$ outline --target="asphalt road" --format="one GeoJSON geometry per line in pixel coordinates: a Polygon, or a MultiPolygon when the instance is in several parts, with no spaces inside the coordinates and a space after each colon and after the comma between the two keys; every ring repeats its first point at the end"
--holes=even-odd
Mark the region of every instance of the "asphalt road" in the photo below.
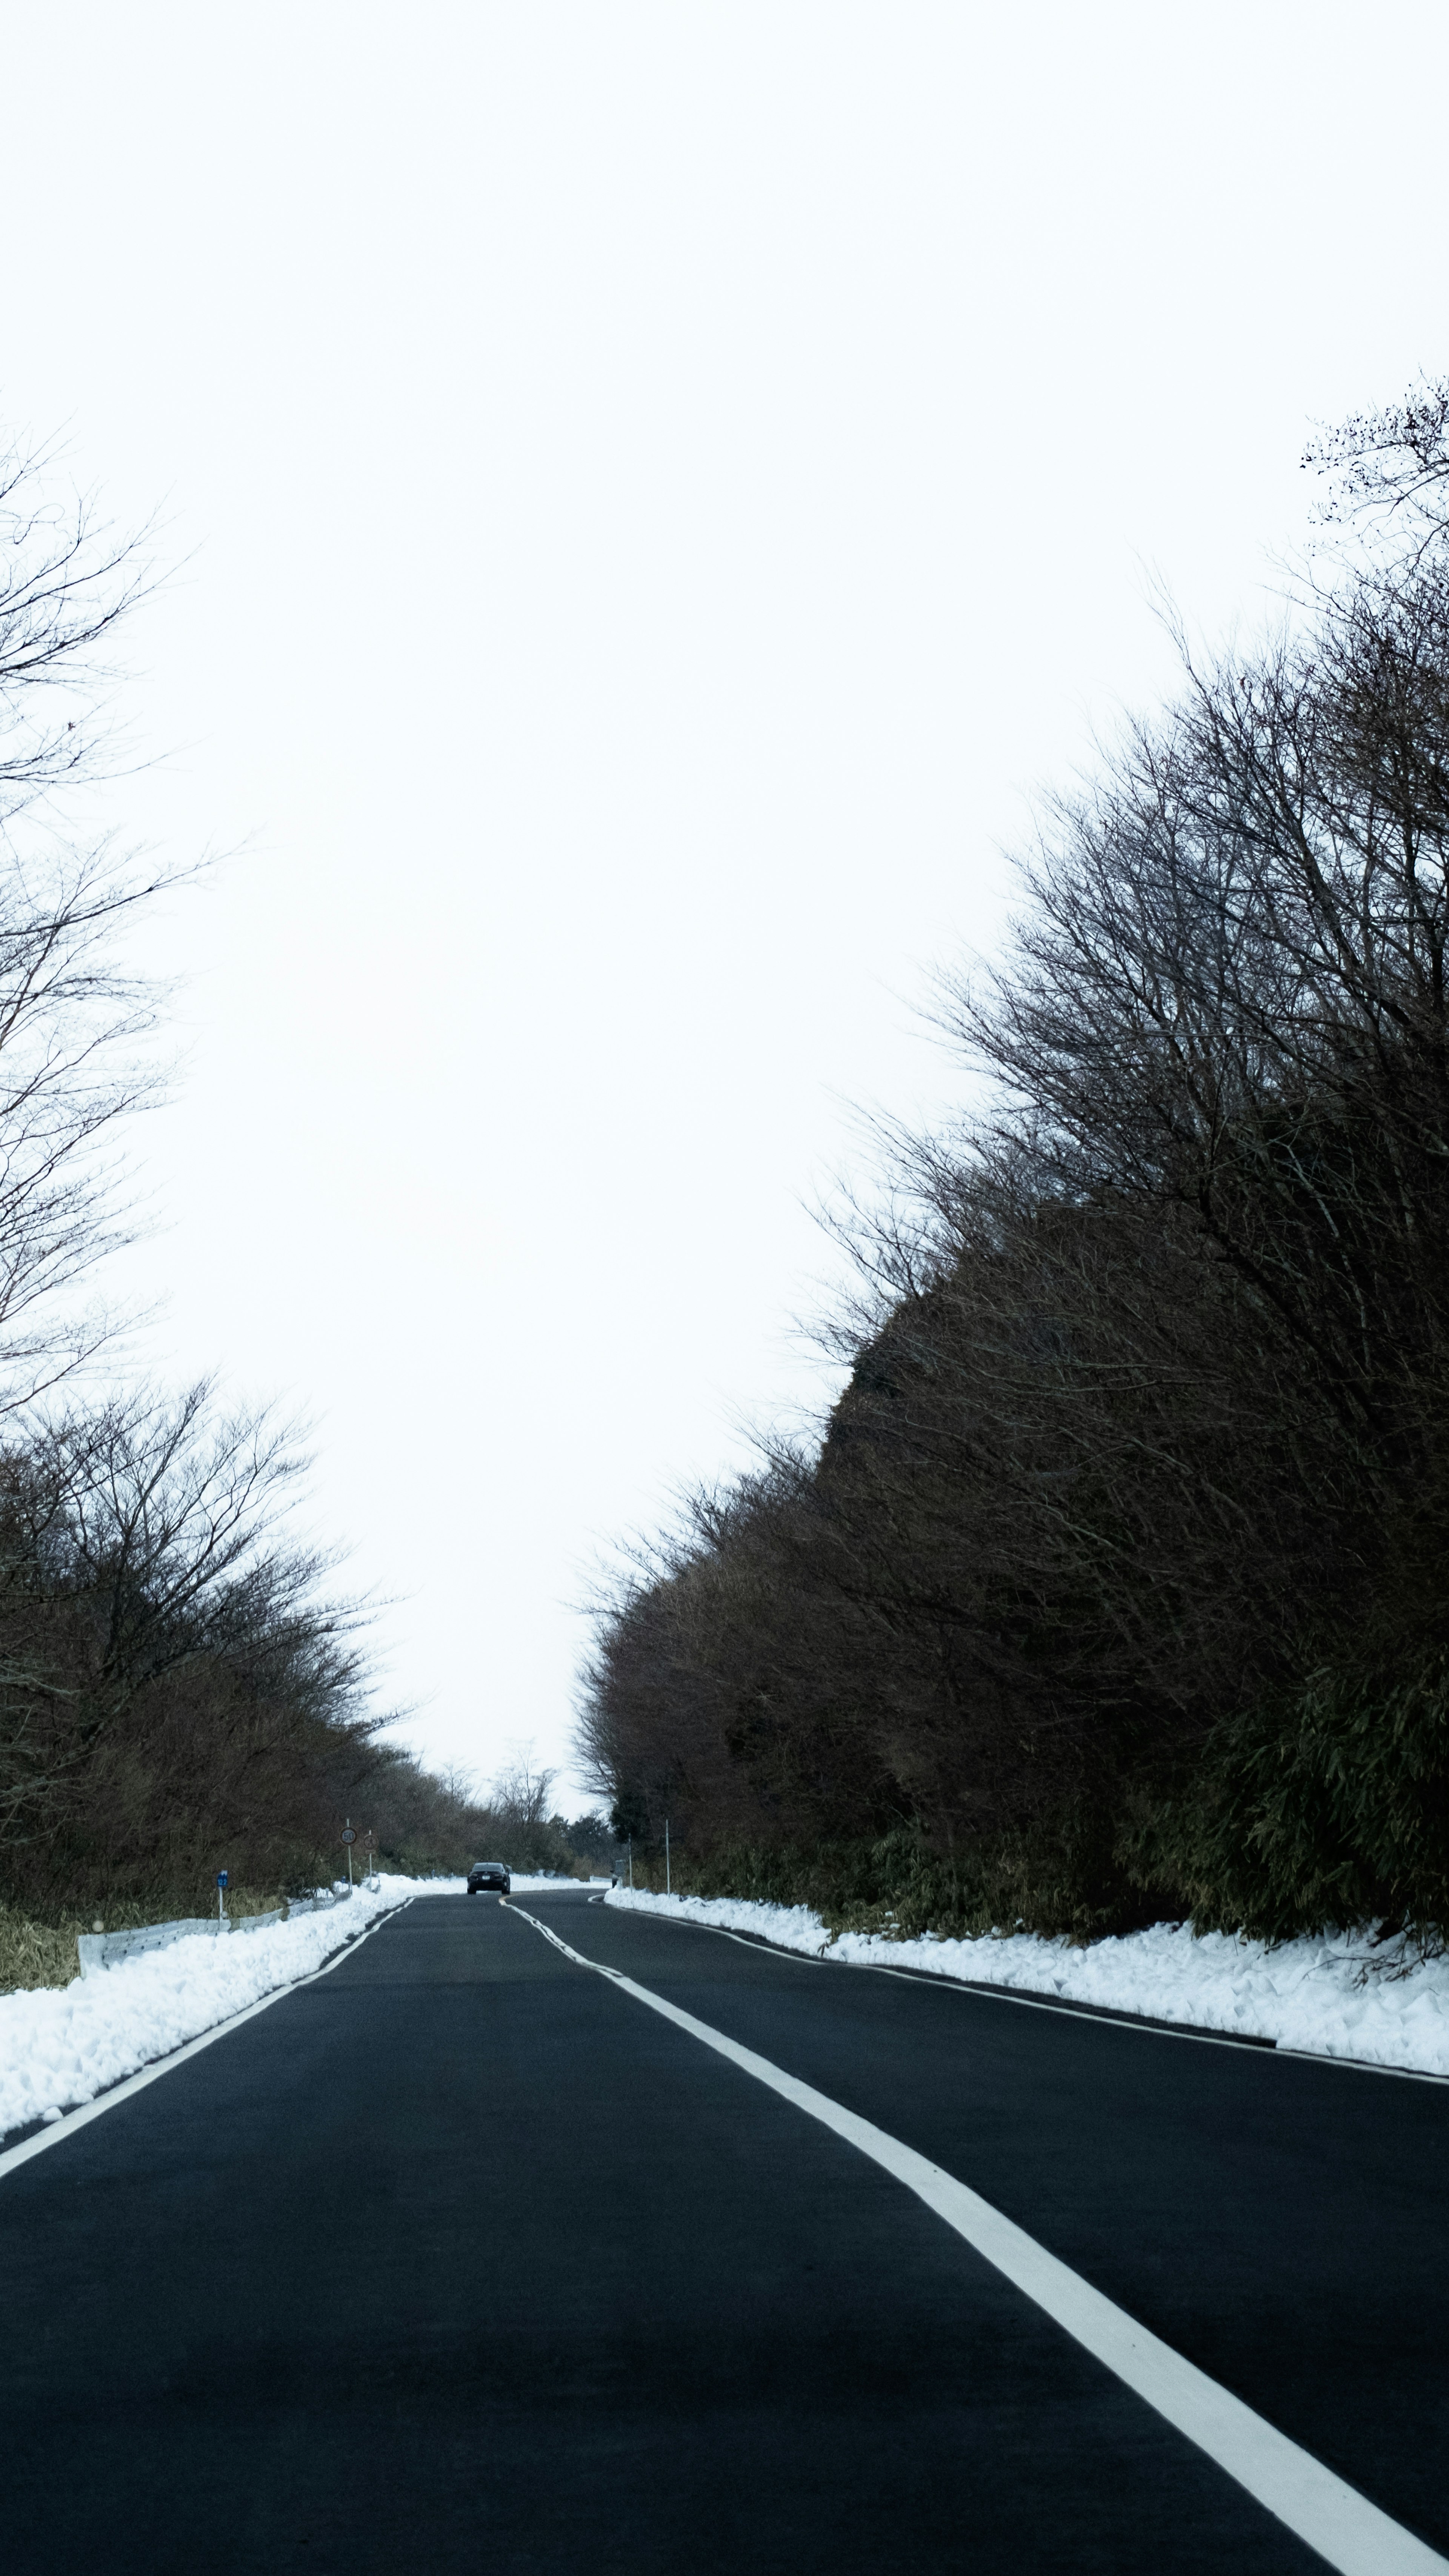
{"type": "MultiPolygon", "coordinates": [[[[338,1966],[0,2181],[0,2557],[8,2574],[334,2570],[382,2576],[471,2568],[804,2576],[867,2567],[973,2575],[1282,2576],[1323,2562],[868,2158],[716,2053],[552,1947],[516,1910],[462,1897],[415,1901],[338,1966]]],[[[605,1908],[571,1892],[519,1900],[568,1939],[928,2155],[1410,2529],[1449,2556],[1449,2088],[1305,2063],[803,1959],[605,1908]]]]}

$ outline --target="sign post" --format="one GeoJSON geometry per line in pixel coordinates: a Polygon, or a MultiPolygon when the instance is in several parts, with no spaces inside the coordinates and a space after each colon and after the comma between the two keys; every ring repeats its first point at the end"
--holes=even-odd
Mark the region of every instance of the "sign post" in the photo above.
{"type": "Polygon", "coordinates": [[[349,1894],[353,1889],[352,1848],[356,1836],[348,1818],[341,1838],[347,1850],[349,1894]]]}
{"type": "Polygon", "coordinates": [[[225,1892],[229,1883],[229,1874],[227,1870],[221,1870],[216,1875],[216,1882],[218,1893],[218,1912],[219,1920],[226,1920],[225,1892]]]}

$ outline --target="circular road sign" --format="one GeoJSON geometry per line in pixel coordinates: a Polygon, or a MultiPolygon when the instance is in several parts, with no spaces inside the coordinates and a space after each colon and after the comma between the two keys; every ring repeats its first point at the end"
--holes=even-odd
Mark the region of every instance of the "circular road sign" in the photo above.
{"type": "Polygon", "coordinates": [[[349,1828],[343,1831],[341,1839],[345,1845],[350,1845],[356,1841],[356,1832],[349,1828]]]}

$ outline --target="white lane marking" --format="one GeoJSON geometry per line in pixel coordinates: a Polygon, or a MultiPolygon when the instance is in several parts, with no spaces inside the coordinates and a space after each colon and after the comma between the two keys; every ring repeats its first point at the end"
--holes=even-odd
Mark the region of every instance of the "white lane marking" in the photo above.
{"type": "Polygon", "coordinates": [[[409,1898],[372,1922],[365,1931],[344,1943],[320,1969],[282,1985],[164,2057],[143,2068],[0,2156],[0,2179],[129,2098],[284,1998],[326,1975],[354,1953],[369,1936],[416,1900],[409,1898]]]}
{"type": "Polygon", "coordinates": [[[573,1962],[607,1979],[840,2136],[906,2186],[1015,2286],[1162,2417],[1202,2450],[1342,2576],[1442,2576],[1449,2563],[1103,2295],[980,2196],[899,2140],[624,1974],[578,1953],[548,1926],[513,1904],[514,1910],[573,1962]]]}
{"type": "Polygon", "coordinates": [[[626,1913],[624,1917],[711,1933],[778,1960],[877,1974],[960,1997],[1008,2003],[1024,2008],[1155,2037],[1237,2050],[1340,2070],[1436,2085],[1449,2084],[1449,2075],[1295,2047],[1281,2041],[1173,2025],[1131,2012],[1130,2008],[1049,1999],[1006,1986],[891,1967],[880,1961],[836,1958],[827,1948],[817,1952],[794,1951],[760,1937],[690,1918],[626,1913]]]}

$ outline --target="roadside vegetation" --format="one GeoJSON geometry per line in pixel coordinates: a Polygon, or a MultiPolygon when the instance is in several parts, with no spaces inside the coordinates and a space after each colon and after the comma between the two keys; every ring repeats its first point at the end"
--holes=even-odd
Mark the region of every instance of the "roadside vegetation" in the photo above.
{"type": "Polygon", "coordinates": [[[573,1867],[576,1838],[608,1836],[598,1817],[569,1826],[549,1811],[550,1778],[518,1763],[489,1800],[429,1772],[385,1738],[367,1652],[368,1605],[338,1585],[336,1559],[296,1532],[307,1461],[298,1425],[229,1403],[211,1383],[171,1392],[128,1371],[123,1324],[96,1294],[106,1257],[134,1231],[123,1157],[128,1123],[165,1093],[161,992],[145,970],[147,915],[186,872],[159,872],[96,819],[130,754],[113,729],[117,636],[152,584],[145,537],[115,536],[45,454],[18,449],[0,460],[0,1987],[74,1974],[76,1931],[209,1912],[219,1866],[230,1872],[233,1911],[257,1911],[338,1874],[344,1818],[357,1829],[356,1861],[408,1871],[457,1870],[489,1848],[525,1867],[573,1867]]]}
{"type": "Polygon", "coordinates": [[[1181,638],[1181,690],[1161,713],[1128,726],[1078,791],[1047,806],[1020,864],[1015,928],[996,962],[940,978],[933,1013],[966,1075],[971,1112],[939,1134],[887,1134],[887,1181],[845,1214],[861,1287],[831,1340],[850,1377],[817,1443],[765,1443],[754,1473],[693,1500],[604,1603],[584,1695],[580,1744],[642,1877],[661,1885],[667,1819],[674,1886],[816,1904],[831,1922],[968,1933],[1018,1925],[1085,1938],[1167,1917],[1274,1936],[1375,1919],[1437,1939],[1449,1899],[1449,380],[1323,440],[1304,461],[1323,478],[1320,541],[1294,572],[1274,632],[1206,659],[1181,638]]]}

